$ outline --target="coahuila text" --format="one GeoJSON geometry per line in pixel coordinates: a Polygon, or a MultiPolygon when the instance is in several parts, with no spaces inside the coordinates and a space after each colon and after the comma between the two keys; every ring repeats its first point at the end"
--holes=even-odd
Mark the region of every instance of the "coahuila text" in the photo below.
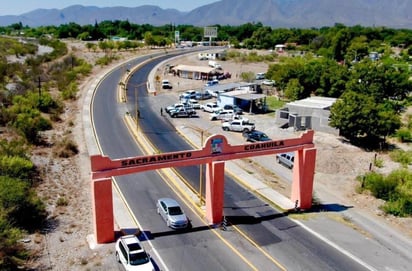
{"type": "Polygon", "coordinates": [[[272,141],[270,142],[261,143],[255,144],[251,144],[245,145],[245,149],[246,151],[255,150],[266,149],[274,147],[283,146],[284,146],[284,141],[272,141]]]}

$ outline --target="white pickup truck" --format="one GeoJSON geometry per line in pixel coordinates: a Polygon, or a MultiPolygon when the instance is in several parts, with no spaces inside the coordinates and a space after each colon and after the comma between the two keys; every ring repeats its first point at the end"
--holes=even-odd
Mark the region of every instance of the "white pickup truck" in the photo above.
{"type": "Polygon", "coordinates": [[[250,120],[241,119],[239,120],[234,120],[222,123],[222,129],[225,131],[230,131],[245,132],[249,132],[254,130],[255,128],[255,124],[250,122],[248,121],[250,120]]]}
{"type": "Polygon", "coordinates": [[[169,114],[172,118],[181,117],[192,117],[196,116],[196,111],[194,109],[190,108],[176,108],[178,109],[174,109],[168,112],[169,114]]]}
{"type": "Polygon", "coordinates": [[[208,62],[208,65],[213,68],[218,69],[222,69],[222,66],[215,61],[212,60],[208,62]]]}

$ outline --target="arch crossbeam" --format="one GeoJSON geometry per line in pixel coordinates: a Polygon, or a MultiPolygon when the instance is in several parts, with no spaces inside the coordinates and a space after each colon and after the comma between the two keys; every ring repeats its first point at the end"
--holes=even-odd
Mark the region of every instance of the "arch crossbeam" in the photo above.
{"type": "Polygon", "coordinates": [[[114,238],[113,221],[113,209],[111,195],[111,177],[165,168],[205,164],[207,165],[206,176],[206,219],[213,224],[220,223],[222,218],[224,181],[224,161],[287,152],[295,152],[291,200],[298,203],[300,208],[306,209],[311,208],[316,151],[313,141],[314,131],[310,129],[297,138],[284,139],[238,145],[230,145],[224,135],[213,135],[208,138],[200,150],[190,150],[116,159],[112,160],[108,156],[96,155],[91,156],[92,182],[95,235],[98,243],[112,242],[114,238]]]}

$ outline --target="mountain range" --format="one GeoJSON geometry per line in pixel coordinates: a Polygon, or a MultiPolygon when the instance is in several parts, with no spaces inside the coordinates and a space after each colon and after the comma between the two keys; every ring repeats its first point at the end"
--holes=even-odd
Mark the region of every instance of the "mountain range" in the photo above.
{"type": "Polygon", "coordinates": [[[365,26],[382,26],[392,28],[412,28],[412,0],[252,0],[221,0],[207,5],[201,6],[188,12],[179,11],[178,1],[176,1],[176,9],[165,9],[152,5],[144,5],[132,8],[128,7],[102,7],[75,5],[62,9],[38,9],[19,15],[12,15],[0,16],[0,26],[6,26],[20,22],[25,26],[35,27],[42,26],[67,24],[72,22],[82,25],[93,24],[103,21],[127,20],[132,23],[139,24],[148,24],[157,26],[169,24],[180,25],[208,26],[213,25],[239,25],[247,23],[261,23],[266,26],[292,28],[317,28],[327,26],[332,26],[338,23],[348,26],[358,25],[365,26]]]}

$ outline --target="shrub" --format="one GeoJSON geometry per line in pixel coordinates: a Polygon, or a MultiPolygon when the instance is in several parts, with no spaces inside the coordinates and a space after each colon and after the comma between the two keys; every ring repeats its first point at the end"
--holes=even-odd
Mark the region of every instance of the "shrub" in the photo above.
{"type": "Polygon", "coordinates": [[[59,197],[57,200],[56,205],[59,206],[68,206],[68,201],[67,199],[63,197],[59,197]]]}
{"type": "Polygon", "coordinates": [[[78,153],[78,149],[76,143],[72,140],[66,137],[61,141],[56,144],[56,149],[54,153],[54,155],[58,157],[65,158],[71,157],[77,154],[78,153]]]}
{"type": "Polygon", "coordinates": [[[15,156],[0,156],[0,170],[2,173],[2,175],[20,179],[26,180],[30,178],[35,172],[35,168],[33,163],[28,159],[23,157],[15,156]]]}
{"type": "Polygon", "coordinates": [[[397,137],[399,141],[404,142],[411,142],[412,140],[412,135],[410,130],[406,128],[400,128],[396,133],[396,137],[397,137]]]}
{"type": "Polygon", "coordinates": [[[406,166],[412,163],[412,152],[410,151],[407,152],[402,150],[396,150],[390,153],[390,155],[391,159],[396,162],[400,163],[405,166],[406,166]]]}
{"type": "Polygon", "coordinates": [[[383,175],[373,172],[372,172],[365,175],[363,180],[362,185],[363,188],[368,190],[377,198],[383,199],[385,200],[389,200],[390,196],[391,193],[394,192],[397,184],[397,182],[394,178],[386,180],[383,175]]]}
{"type": "Polygon", "coordinates": [[[402,217],[410,216],[412,213],[412,201],[410,198],[406,198],[402,197],[395,201],[390,201],[385,203],[382,208],[386,213],[402,217]]]}
{"type": "Polygon", "coordinates": [[[78,87],[77,83],[73,82],[72,82],[64,88],[61,93],[61,95],[63,100],[75,100],[78,91],[78,87]]]}
{"type": "Polygon", "coordinates": [[[370,191],[377,198],[385,200],[386,202],[381,208],[387,213],[398,216],[408,216],[412,215],[412,172],[406,169],[400,169],[392,172],[386,177],[380,174],[373,172],[369,173],[362,177],[358,177],[362,182],[360,192],[366,189],[370,191]]]}
{"type": "Polygon", "coordinates": [[[375,167],[382,168],[384,163],[383,159],[379,158],[375,158],[373,163],[375,167]]]}

